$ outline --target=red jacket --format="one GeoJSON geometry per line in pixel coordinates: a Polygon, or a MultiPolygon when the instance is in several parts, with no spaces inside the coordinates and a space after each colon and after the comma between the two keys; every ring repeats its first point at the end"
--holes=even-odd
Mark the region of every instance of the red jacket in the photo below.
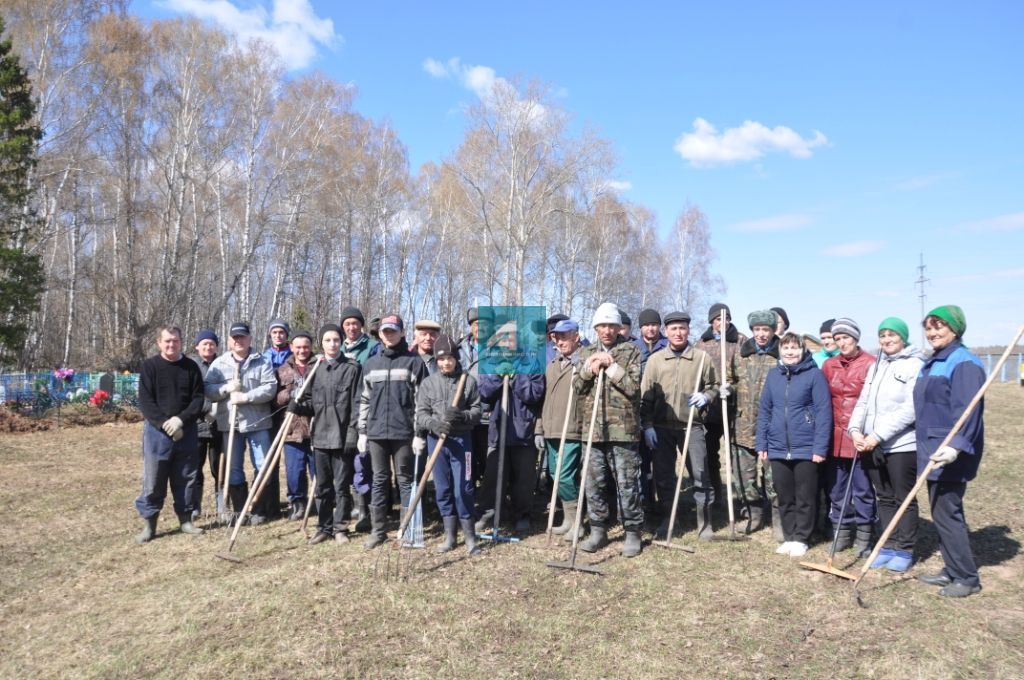
{"type": "Polygon", "coordinates": [[[852,439],[848,431],[851,416],[864,385],[867,372],[875,361],[875,356],[863,351],[858,348],[857,353],[848,359],[840,354],[825,361],[822,368],[831,393],[833,420],[832,457],[851,459],[855,457],[856,453],[852,439]]]}

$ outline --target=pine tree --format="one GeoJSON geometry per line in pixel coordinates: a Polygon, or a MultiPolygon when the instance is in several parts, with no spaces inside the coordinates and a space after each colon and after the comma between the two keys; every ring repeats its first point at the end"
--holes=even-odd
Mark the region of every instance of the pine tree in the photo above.
{"type": "MultiPolygon", "coordinates": [[[[36,162],[37,146],[42,134],[35,118],[35,103],[32,97],[31,83],[17,56],[12,50],[11,40],[0,40],[0,365],[8,364],[15,360],[25,340],[31,315],[38,309],[44,282],[43,270],[39,256],[28,251],[39,226],[30,202],[31,189],[30,176],[36,162]]],[[[4,21],[0,16],[0,35],[4,34],[4,21]]]]}

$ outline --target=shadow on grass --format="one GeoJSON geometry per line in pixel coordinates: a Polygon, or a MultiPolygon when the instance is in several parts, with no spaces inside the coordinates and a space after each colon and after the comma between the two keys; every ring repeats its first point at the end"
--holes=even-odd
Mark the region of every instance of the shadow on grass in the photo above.
{"type": "MultiPolygon", "coordinates": [[[[989,525],[969,533],[970,544],[977,566],[995,566],[1011,560],[1019,555],[1022,543],[1011,536],[1012,530],[1007,525],[989,525]]],[[[915,549],[915,561],[919,562],[927,559],[939,552],[938,537],[933,521],[922,518],[919,523],[918,540],[915,549]]]]}

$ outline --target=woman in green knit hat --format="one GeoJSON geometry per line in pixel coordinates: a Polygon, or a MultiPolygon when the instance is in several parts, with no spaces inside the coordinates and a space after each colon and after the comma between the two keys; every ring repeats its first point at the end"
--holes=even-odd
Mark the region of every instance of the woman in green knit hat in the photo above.
{"type": "Polygon", "coordinates": [[[933,522],[937,531],[944,568],[937,573],[918,576],[919,581],[940,587],[939,594],[946,597],[964,597],[981,591],[980,578],[970,546],[968,530],[963,508],[963,499],[967,483],[976,477],[983,451],[983,401],[979,403],[947,445],[940,446],[985,381],[986,375],[980,360],[962,344],[967,325],[963,310],[955,305],[945,305],[933,309],[923,321],[926,338],[934,351],[920,371],[914,390],[915,424],[918,468],[922,469],[931,461],[938,466],[928,475],[928,490],[933,522]]]}
{"type": "MultiPolygon", "coordinates": [[[[864,469],[876,493],[879,519],[882,526],[887,526],[916,482],[917,464],[913,393],[916,380],[924,361],[921,351],[909,343],[909,327],[904,321],[896,317],[888,317],[878,327],[880,354],[878,362],[869,369],[848,428],[857,451],[861,453],[864,469]]],[[[906,572],[912,564],[918,524],[918,507],[915,499],[903,515],[892,534],[871,567],[876,569],[884,567],[895,572],[906,572]]]]}

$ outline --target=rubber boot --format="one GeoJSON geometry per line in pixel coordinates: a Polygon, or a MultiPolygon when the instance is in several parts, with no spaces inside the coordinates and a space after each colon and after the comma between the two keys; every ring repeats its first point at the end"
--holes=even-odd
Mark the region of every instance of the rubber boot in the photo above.
{"type": "Polygon", "coordinates": [[[370,493],[357,494],[355,501],[359,515],[359,519],[352,530],[359,533],[368,532],[372,527],[369,507],[370,497],[370,493]]]}
{"type": "Polygon", "coordinates": [[[240,522],[245,521],[241,514],[247,499],[248,491],[247,484],[244,483],[239,485],[229,485],[229,498],[233,512],[231,516],[232,526],[236,522],[240,522]]]}
{"type": "MultiPolygon", "coordinates": [[[[671,516],[671,508],[663,513],[663,517],[661,522],[656,530],[655,535],[655,540],[666,540],[671,516]]],[[[679,523],[678,520],[674,523],[673,530],[674,535],[678,530],[679,523]]]]}
{"type": "Polygon", "coordinates": [[[364,548],[370,550],[379,546],[385,543],[387,539],[386,525],[388,508],[384,506],[370,506],[371,528],[371,532],[368,538],[364,543],[364,548]]]}
{"type": "Polygon", "coordinates": [[[577,547],[586,552],[595,552],[607,546],[609,543],[605,527],[595,526],[591,526],[590,536],[577,547]]]}
{"type": "Polygon", "coordinates": [[[577,503],[574,501],[563,501],[563,519],[561,525],[553,528],[553,534],[562,535],[570,532],[574,524],[577,511],[577,503]]]}
{"type": "Polygon", "coordinates": [[[259,500],[253,503],[247,522],[250,526],[257,526],[263,524],[268,520],[268,488],[265,487],[259,500]]]}
{"type": "Polygon", "coordinates": [[[204,533],[203,529],[196,527],[192,523],[190,514],[180,514],[178,518],[180,525],[180,529],[182,533],[192,535],[200,535],[204,533]]]}
{"type": "Polygon", "coordinates": [[[861,524],[856,526],[856,536],[853,545],[854,553],[856,557],[866,557],[870,555],[872,548],[872,542],[873,526],[870,524],[861,524]]]}
{"type": "Polygon", "coordinates": [[[621,554],[625,557],[630,558],[640,555],[642,551],[642,542],[640,530],[627,530],[625,534],[625,543],[621,554]]]}
{"type": "Polygon", "coordinates": [[[479,555],[482,549],[478,546],[473,519],[468,518],[459,520],[462,529],[467,550],[469,555],[479,555]]]}
{"type": "Polygon", "coordinates": [[[194,508],[191,514],[191,520],[194,521],[198,520],[202,515],[201,505],[203,497],[203,484],[198,483],[194,486],[193,493],[194,508]]]}
{"type": "Polygon", "coordinates": [[[774,504],[772,506],[772,527],[774,540],[778,543],[783,543],[785,540],[781,517],[781,513],[778,505],[774,504]]]}
{"type": "Polygon", "coordinates": [[[711,505],[705,505],[697,508],[697,527],[698,539],[708,541],[712,540],[713,535],[712,518],[711,520],[712,510],[711,505]]]}
{"type": "Polygon", "coordinates": [[[436,553],[441,554],[446,553],[456,548],[458,519],[456,516],[447,516],[442,518],[445,534],[445,539],[443,544],[436,549],[436,553]]]}
{"type": "Polygon", "coordinates": [[[135,536],[136,543],[142,544],[147,543],[155,537],[158,518],[158,514],[152,517],[144,519],[144,526],[141,532],[135,536]]]}
{"type": "Polygon", "coordinates": [[[760,530],[764,527],[764,510],[763,505],[759,502],[749,505],[749,518],[747,527],[745,529],[745,533],[750,534],[760,530]]]}
{"type": "Polygon", "coordinates": [[[291,504],[291,511],[288,517],[288,521],[297,521],[302,520],[305,514],[306,501],[294,500],[291,504]]]}
{"type": "Polygon", "coordinates": [[[837,552],[845,550],[851,547],[853,543],[853,527],[850,525],[841,525],[834,528],[834,532],[838,534],[835,550],[837,552]]]}

